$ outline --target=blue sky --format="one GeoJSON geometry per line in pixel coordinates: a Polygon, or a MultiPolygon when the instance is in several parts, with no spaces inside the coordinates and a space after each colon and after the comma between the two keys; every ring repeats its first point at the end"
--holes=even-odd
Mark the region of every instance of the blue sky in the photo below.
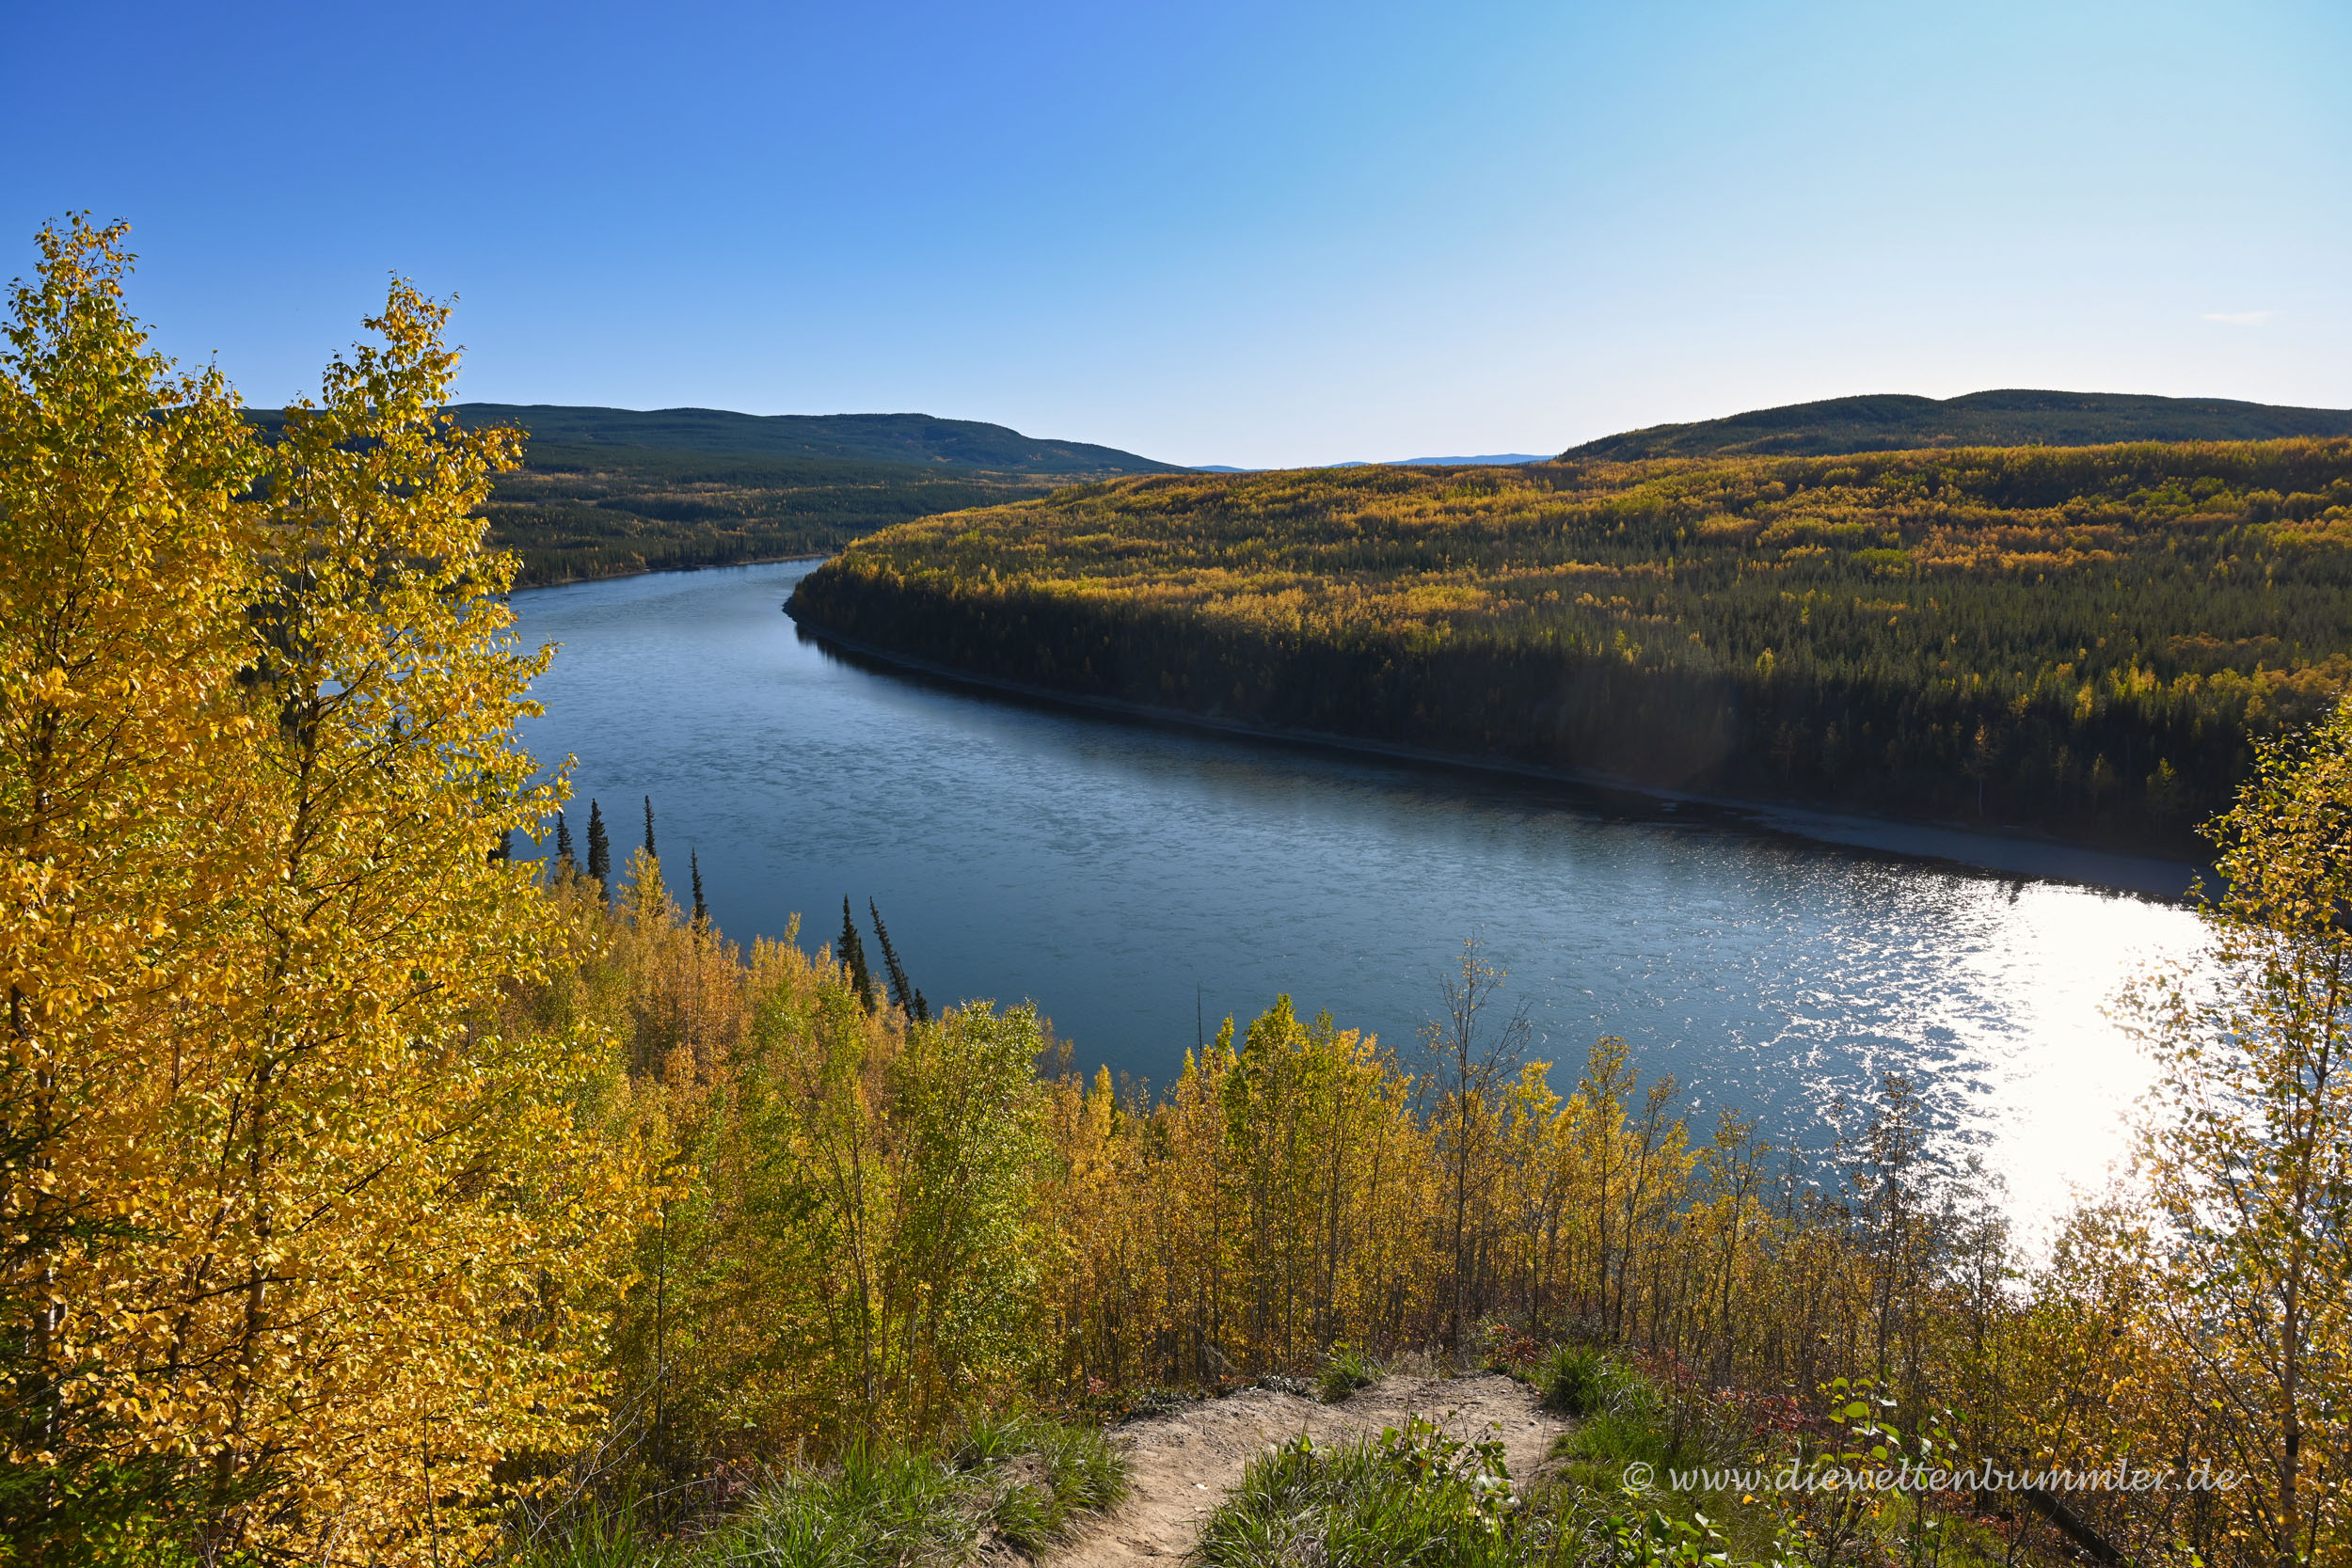
{"type": "Polygon", "coordinates": [[[141,264],[135,303],[172,353],[216,357],[251,402],[274,404],[309,384],[397,270],[459,301],[468,398],[780,412],[921,410],[1124,447],[1173,462],[1260,465],[1558,448],[1619,429],[1849,392],[2031,386],[2352,404],[2352,8],[2340,3],[2012,4],[1129,4],[17,7],[0,72],[0,261],[22,274],[38,223],[73,209],[131,219],[141,264]]]}

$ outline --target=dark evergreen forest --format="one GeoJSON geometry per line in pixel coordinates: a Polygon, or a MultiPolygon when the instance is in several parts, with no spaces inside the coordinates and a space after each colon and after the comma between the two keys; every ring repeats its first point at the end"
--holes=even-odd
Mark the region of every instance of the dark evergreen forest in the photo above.
{"type": "Polygon", "coordinates": [[[2226,805],[2263,737],[2323,714],[2352,671],[2352,439],[1983,449],[1840,456],[1556,463],[1514,469],[1366,468],[1127,479],[910,523],[866,537],[803,583],[790,608],[811,628],[979,673],[1200,714],[1588,772],[1641,784],[2061,833],[2100,843],[2190,851],[2194,826],[2226,805]]]}

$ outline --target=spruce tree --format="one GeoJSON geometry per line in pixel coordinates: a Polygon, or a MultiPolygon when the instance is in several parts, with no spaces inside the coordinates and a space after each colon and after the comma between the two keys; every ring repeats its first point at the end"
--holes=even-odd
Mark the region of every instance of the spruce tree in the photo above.
{"type": "Polygon", "coordinates": [[[869,911],[877,931],[878,942],[889,979],[891,999],[911,1017],[914,1017],[914,994],[898,957],[874,900],[869,897],[869,911]]]}
{"type": "Polygon", "coordinates": [[[708,924],[708,915],[705,900],[703,884],[699,873],[698,859],[694,850],[690,847],[690,868],[692,900],[691,919],[697,927],[707,927],[708,924]]]}
{"type": "Polygon", "coordinates": [[[557,814],[556,841],[556,870],[559,876],[574,873],[578,868],[573,839],[568,827],[567,817],[560,809],[557,814]]]}
{"type": "Polygon", "coordinates": [[[874,1011],[877,1004],[860,934],[854,923],[849,899],[844,895],[844,921],[835,959],[848,971],[851,986],[868,1012],[874,1011]]]}
{"type": "Polygon", "coordinates": [[[914,994],[914,1011],[916,1022],[928,1022],[930,1018],[928,1004],[922,992],[917,989],[914,994]]]}
{"type": "Polygon", "coordinates": [[[649,794],[644,798],[644,849],[648,859],[659,859],[656,845],[654,824],[654,816],[649,794]]]}
{"type": "Polygon", "coordinates": [[[600,891],[606,891],[611,869],[611,855],[609,838],[602,820],[598,802],[592,797],[590,819],[587,832],[587,852],[586,874],[598,881],[600,891]]]}

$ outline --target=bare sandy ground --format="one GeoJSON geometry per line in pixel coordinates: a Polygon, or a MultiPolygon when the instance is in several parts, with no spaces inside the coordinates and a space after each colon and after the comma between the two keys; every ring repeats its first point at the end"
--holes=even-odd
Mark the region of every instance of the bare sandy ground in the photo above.
{"type": "Polygon", "coordinates": [[[1454,1434],[1474,1440],[1501,1436],[1514,1481],[1531,1476],[1566,1423],[1539,1410],[1533,1391],[1499,1373],[1448,1379],[1389,1376],[1337,1405],[1256,1387],[1131,1423],[1113,1434],[1131,1463],[1128,1500],[1041,1560],[1045,1568],[1103,1568],[1147,1563],[1171,1565],[1191,1547],[1200,1524],[1258,1454],[1305,1431],[1318,1440],[1376,1433],[1416,1413],[1439,1422],[1454,1434]]]}

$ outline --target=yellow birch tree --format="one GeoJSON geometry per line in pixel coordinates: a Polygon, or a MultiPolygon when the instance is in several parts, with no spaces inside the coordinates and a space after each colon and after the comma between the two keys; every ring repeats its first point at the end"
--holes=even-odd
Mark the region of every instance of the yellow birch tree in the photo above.
{"type": "Polygon", "coordinates": [[[124,230],[75,221],[40,233],[40,277],[15,285],[0,386],[0,980],[7,996],[7,1054],[0,1087],[0,1214],[7,1235],[0,1294],[8,1452],[0,1506],[20,1560],[138,1548],[133,1520],[185,1491],[183,1466],[143,1442],[139,1415],[115,1407],[119,1385],[147,1370],[123,1358],[120,1314],[97,1257],[151,1220],[148,1203],[174,1176],[156,1134],[178,1081],[214,1066],[175,1026],[186,1008],[221,994],[211,948],[251,826],[214,787],[244,756],[246,707],[240,689],[249,534],[232,504],[261,460],[217,372],[177,374],[124,308],[124,230]]]}
{"type": "Polygon", "coordinates": [[[2152,1307],[2201,1404],[2227,1415],[2211,1429],[2226,1451],[2213,1457],[2250,1478],[2225,1497],[2240,1551],[2275,1565],[2339,1560],[2352,1545],[2352,704],[2303,738],[2264,746],[2233,809],[2214,825],[2222,891],[2201,906],[2214,960],[2210,981],[2187,969],[2156,974],[2133,996],[2137,1025],[2161,1065],[2155,1116],[2144,1127],[2140,1155],[2155,1222],[2144,1260],[2163,1283],[2152,1307]]]}
{"type": "Polygon", "coordinates": [[[607,1261],[626,1173],[597,1159],[572,1110],[573,1086],[590,1067],[568,1039],[508,1036],[488,1022],[506,985],[536,973],[555,938],[530,868],[496,854],[511,832],[532,830],[558,802],[513,736],[547,655],[519,648],[503,598],[513,562],[484,548],[478,510],[492,473],[516,461],[516,432],[462,430],[444,413],[457,356],[440,341],[447,310],[396,281],[369,343],[329,365],[320,400],[290,408],[266,471],[247,682],[257,722],[244,789],[267,830],[218,957],[229,994],[186,1027],[220,1041],[221,1072],[186,1087],[174,1144],[184,1159],[156,1243],[134,1254],[157,1294],[140,1307],[151,1357],[171,1368],[172,1425],[210,1468],[216,1547],[267,1546],[339,1562],[443,1560],[476,1542],[490,1467],[505,1452],[563,1444],[589,1410],[581,1336],[570,1314],[607,1261]]]}

